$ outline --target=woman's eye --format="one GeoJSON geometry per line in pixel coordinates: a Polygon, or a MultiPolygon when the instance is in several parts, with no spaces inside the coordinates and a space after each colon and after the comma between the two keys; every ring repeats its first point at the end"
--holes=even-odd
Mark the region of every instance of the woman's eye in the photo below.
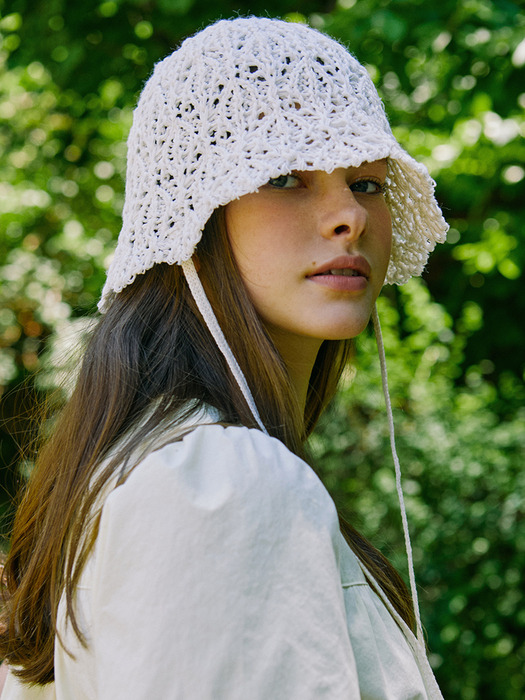
{"type": "Polygon", "coordinates": [[[289,189],[297,187],[300,181],[298,177],[291,174],[283,175],[274,178],[270,178],[267,184],[272,187],[282,189],[289,189]]]}
{"type": "Polygon", "coordinates": [[[380,194],[384,193],[385,187],[381,182],[375,180],[365,179],[352,183],[350,186],[351,191],[359,193],[368,194],[380,194]]]}

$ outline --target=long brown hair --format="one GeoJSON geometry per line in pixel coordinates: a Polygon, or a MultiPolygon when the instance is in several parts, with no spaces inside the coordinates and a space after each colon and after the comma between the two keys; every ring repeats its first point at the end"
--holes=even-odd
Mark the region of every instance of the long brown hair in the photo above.
{"type": "MultiPolygon", "coordinates": [[[[65,594],[68,614],[79,638],[83,638],[74,613],[74,590],[97,535],[101,492],[123,481],[134,464],[132,457],[146,440],[159,439],[166,425],[181,426],[202,401],[218,409],[225,423],[257,427],[238,386],[201,317],[179,267],[159,263],[117,294],[92,334],[72,396],[42,446],[16,515],[10,550],[3,574],[4,611],[0,642],[0,655],[5,657],[23,681],[45,684],[54,679],[53,655],[58,601],[65,594]]],[[[262,419],[270,435],[278,438],[293,452],[304,457],[304,443],[334,391],[349,354],[349,341],[324,341],[312,372],[305,414],[301,414],[287,370],[248,297],[229,246],[223,210],[219,208],[208,222],[198,249],[199,270],[215,314],[251,388],[262,419]]],[[[348,524],[341,519],[341,528],[352,549],[366,564],[398,612],[412,628],[414,622],[407,587],[388,561],[348,524]]]]}

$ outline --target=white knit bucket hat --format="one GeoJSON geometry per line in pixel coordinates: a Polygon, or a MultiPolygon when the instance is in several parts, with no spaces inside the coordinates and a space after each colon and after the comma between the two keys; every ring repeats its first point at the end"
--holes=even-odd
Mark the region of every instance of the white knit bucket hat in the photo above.
{"type": "Polygon", "coordinates": [[[434,183],[425,167],[407,154],[393,137],[381,100],[365,68],[341,45],[321,32],[304,25],[265,18],[250,17],[219,21],[183,42],[179,49],[157,64],[141,95],[128,139],[128,162],[123,225],[98,308],[104,312],[111,292],[117,293],[156,263],[183,263],[191,258],[207,220],[216,208],[257,189],[272,178],[298,170],[321,170],[330,172],[339,167],[359,166],[362,162],[388,158],[387,201],[392,215],[393,247],[386,282],[400,284],[421,273],[431,250],[446,237],[447,226],[434,197],[434,183]]]}

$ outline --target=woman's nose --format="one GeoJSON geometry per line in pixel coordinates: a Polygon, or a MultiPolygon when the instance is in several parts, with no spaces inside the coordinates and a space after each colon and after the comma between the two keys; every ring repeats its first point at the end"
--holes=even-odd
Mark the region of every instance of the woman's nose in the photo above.
{"type": "Polygon", "coordinates": [[[358,202],[353,192],[346,186],[340,186],[323,197],[323,201],[320,205],[320,233],[324,238],[343,237],[356,240],[365,232],[368,221],[368,213],[366,208],[358,202]]]}

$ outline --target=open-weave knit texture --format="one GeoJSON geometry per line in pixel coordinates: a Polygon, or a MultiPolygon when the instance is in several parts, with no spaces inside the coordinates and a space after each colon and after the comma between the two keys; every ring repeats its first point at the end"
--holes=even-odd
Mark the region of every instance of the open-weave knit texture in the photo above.
{"type": "Polygon", "coordinates": [[[110,292],[118,292],[156,263],[180,263],[190,258],[214,209],[257,189],[270,179],[297,170],[322,170],[327,172],[388,157],[387,201],[392,214],[393,248],[386,282],[400,284],[421,273],[431,250],[445,239],[447,227],[434,196],[434,183],[425,167],[407,154],[394,139],[381,101],[365,68],[342,46],[324,34],[304,25],[265,18],[249,18],[220,21],[183,42],[179,49],[157,64],[139,99],[128,141],[128,163],[123,224],[99,307],[103,312],[110,292]]]}

